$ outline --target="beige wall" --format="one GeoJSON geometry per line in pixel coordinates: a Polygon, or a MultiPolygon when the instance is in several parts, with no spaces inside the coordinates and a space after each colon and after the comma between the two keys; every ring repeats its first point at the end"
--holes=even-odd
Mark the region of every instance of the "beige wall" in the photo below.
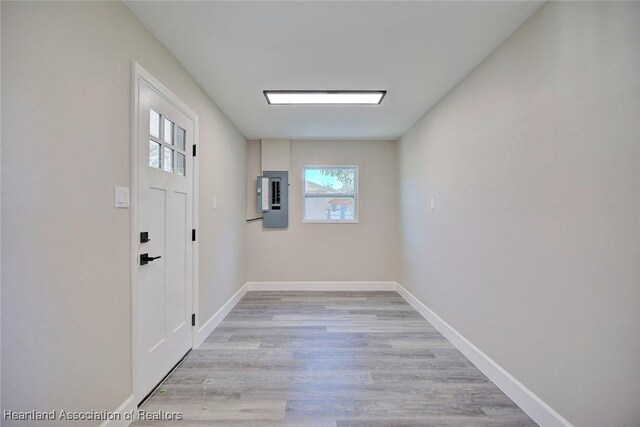
{"type": "Polygon", "coordinates": [[[245,201],[228,182],[245,183],[245,140],[175,60],[173,59],[121,2],[50,3],[2,2],[2,313],[2,370],[3,409],[25,410],[34,409],[113,410],[131,394],[130,210],[114,208],[114,185],[130,186],[130,120],[132,61],[138,61],[200,115],[200,323],[210,316],[244,283],[245,201]],[[212,210],[212,197],[218,197],[218,209],[212,210]]]}
{"type": "MultiPolygon", "coordinates": [[[[285,230],[263,229],[260,221],[247,224],[247,281],[386,281],[395,280],[395,237],[397,214],[395,163],[395,141],[311,141],[290,141],[290,193],[289,228],[285,230]],[[359,224],[316,224],[302,223],[302,169],[304,165],[359,165],[359,224]]],[[[256,211],[255,181],[260,172],[260,141],[250,141],[248,145],[247,172],[248,201],[247,206],[247,218],[259,216],[256,211]]]]}
{"type": "Polygon", "coordinates": [[[457,330],[576,426],[628,426],[640,424],[640,332],[640,3],[547,3],[402,137],[398,145],[400,197],[399,281],[457,330]],[[435,197],[436,209],[429,209],[429,198],[435,197]]]}
{"type": "MultiPolygon", "coordinates": [[[[1,342],[2,342],[1,335],[1,323],[2,316],[1,303],[2,276],[1,267],[2,262],[1,251],[1,243],[0,246],[0,411],[2,407],[2,398],[1,393],[2,385],[1,379],[2,375],[1,362],[2,349],[1,342]]],[[[2,128],[0,119],[0,189],[2,188],[1,181],[1,147],[2,133],[1,128],[2,128]]],[[[1,69],[2,57],[1,50],[2,42],[1,31],[0,32],[0,71],[1,69]]],[[[0,198],[0,225],[1,223],[1,196],[0,198]]],[[[1,97],[1,72],[0,74],[0,99],[1,97]]],[[[2,8],[0,6],[0,24],[1,22],[1,12],[2,8]]],[[[0,104],[0,118],[2,117],[1,110],[1,101],[0,104]]],[[[1,234],[1,225],[0,228],[0,242],[2,241],[1,234]]]]}

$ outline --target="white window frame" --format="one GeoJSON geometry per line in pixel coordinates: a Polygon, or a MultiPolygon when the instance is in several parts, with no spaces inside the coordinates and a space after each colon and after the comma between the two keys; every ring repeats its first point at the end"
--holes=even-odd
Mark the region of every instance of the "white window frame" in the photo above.
{"type": "Polygon", "coordinates": [[[318,224],[355,224],[359,222],[359,165],[304,165],[302,169],[301,180],[302,178],[302,191],[303,223],[318,224]],[[305,176],[306,169],[335,169],[346,168],[355,169],[354,180],[354,194],[335,194],[330,196],[339,197],[353,197],[354,201],[354,220],[311,220],[306,218],[306,199],[309,197],[327,197],[327,195],[310,195],[306,193],[305,176]]]}

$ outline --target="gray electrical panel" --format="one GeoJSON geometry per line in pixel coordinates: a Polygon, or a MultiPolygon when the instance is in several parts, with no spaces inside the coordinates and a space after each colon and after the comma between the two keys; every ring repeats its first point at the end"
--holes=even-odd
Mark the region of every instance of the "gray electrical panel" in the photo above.
{"type": "Polygon", "coordinates": [[[258,211],[263,212],[263,226],[266,228],[288,228],[288,171],[263,171],[263,175],[257,177],[257,201],[258,211]]]}

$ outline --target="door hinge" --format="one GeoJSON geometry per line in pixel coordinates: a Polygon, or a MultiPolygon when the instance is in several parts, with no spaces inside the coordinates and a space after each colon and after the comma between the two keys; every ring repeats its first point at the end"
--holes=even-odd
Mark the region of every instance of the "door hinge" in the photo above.
{"type": "Polygon", "coordinates": [[[196,315],[194,312],[192,315],[192,326],[195,326],[196,324],[196,315]]]}
{"type": "Polygon", "coordinates": [[[191,147],[193,147],[193,157],[196,157],[196,146],[195,144],[191,147]]]}
{"type": "Polygon", "coordinates": [[[196,241],[196,229],[192,229],[192,241],[196,241]]]}

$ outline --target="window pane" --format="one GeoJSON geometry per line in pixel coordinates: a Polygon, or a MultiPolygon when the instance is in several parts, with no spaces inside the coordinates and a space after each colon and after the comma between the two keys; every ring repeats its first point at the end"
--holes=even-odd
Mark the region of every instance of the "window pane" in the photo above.
{"type": "Polygon", "coordinates": [[[154,111],[155,110],[150,110],[150,126],[149,133],[154,137],[159,138],[160,136],[160,114],[154,111]]]}
{"type": "Polygon", "coordinates": [[[305,220],[316,221],[351,221],[355,220],[355,214],[354,197],[305,197],[305,220]]]}
{"type": "Polygon", "coordinates": [[[164,147],[163,166],[164,171],[171,172],[173,172],[173,158],[174,150],[171,149],[167,147],[164,147]]]}
{"type": "Polygon", "coordinates": [[[179,149],[184,151],[185,149],[186,135],[186,131],[180,127],[178,125],[177,127],[177,139],[176,144],[179,149]]]}
{"type": "Polygon", "coordinates": [[[305,193],[310,194],[354,194],[355,182],[355,168],[316,168],[311,169],[305,168],[304,172],[305,176],[305,193]]]}
{"type": "Polygon", "coordinates": [[[170,144],[173,144],[174,134],[173,135],[174,127],[174,123],[171,121],[165,118],[164,121],[164,141],[170,144]]]}
{"type": "Polygon", "coordinates": [[[185,155],[184,155],[180,153],[176,153],[176,164],[175,168],[178,175],[185,176],[186,170],[186,162],[185,155]]]}
{"type": "Polygon", "coordinates": [[[152,141],[149,141],[149,166],[155,168],[160,168],[160,144],[156,142],[152,141]]]}

